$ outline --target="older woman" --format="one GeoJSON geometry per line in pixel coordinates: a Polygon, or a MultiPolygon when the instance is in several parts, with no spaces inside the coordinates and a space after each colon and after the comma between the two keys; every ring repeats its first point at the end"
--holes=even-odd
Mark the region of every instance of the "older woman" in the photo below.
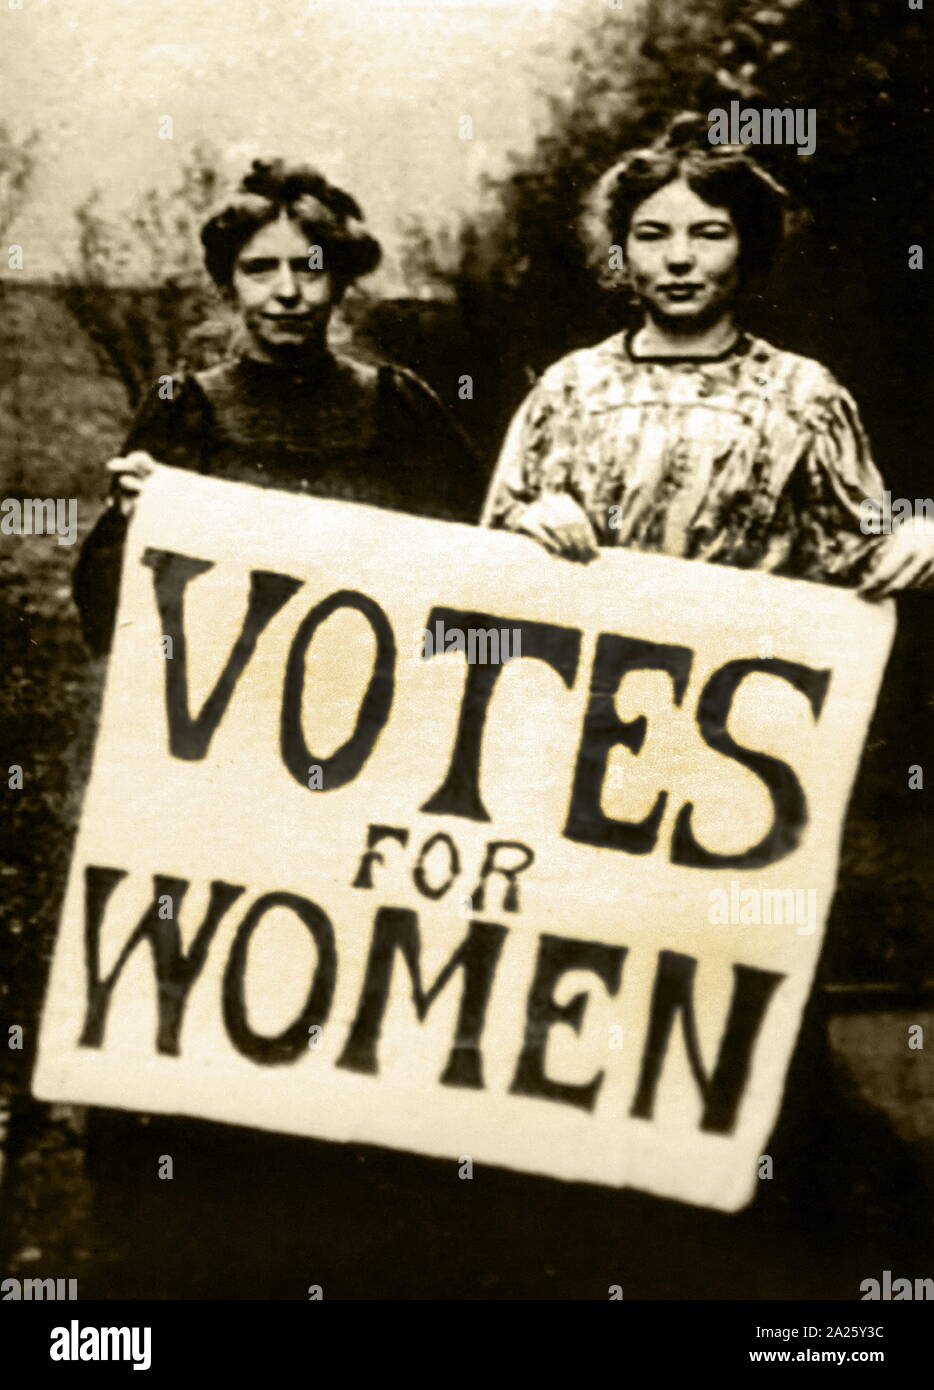
{"type": "Polygon", "coordinates": [[[356,201],[312,168],[256,160],[233,199],[207,222],[201,234],[208,271],[240,319],[230,359],[209,370],[160,379],[134,419],[121,455],[106,465],[114,478],[110,504],[85,545],[75,575],[75,593],[88,643],[97,651],[107,650],[113,625],[123,544],[129,514],[154,460],[218,477],[447,519],[476,521],[482,500],[483,478],[460,432],[429,388],[409,370],[388,364],[374,365],[330,350],[328,320],[350,284],[379,264],[380,246],[362,225],[356,201]]]}
{"type": "MultiPolygon", "coordinates": [[[[113,479],[110,502],[82,550],[75,578],[75,593],[87,639],[95,652],[107,651],[112,633],[128,518],[154,461],[251,484],[442,518],[476,521],[482,500],[484,478],[457,427],[426,384],[401,366],[363,362],[330,349],[328,321],[350,283],[377,267],[381,248],[362,225],[358,203],[311,168],[255,162],[233,199],[205,224],[202,234],[207,269],[240,318],[238,333],[229,359],[206,371],[178,374],[155,385],[130,428],[122,454],[107,465],[113,479]]],[[[191,1120],[91,1110],[87,1120],[87,1149],[94,1204],[94,1233],[105,1255],[88,1277],[88,1287],[102,1296],[303,1297],[345,1235],[363,1156],[341,1147],[336,1158],[327,1145],[191,1120]],[[154,1162],[167,1153],[177,1165],[173,1183],[153,1183],[154,1162]]]]}
{"type": "Polygon", "coordinates": [[[884,538],[867,534],[865,504],[883,491],[853,399],[822,365],[748,334],[737,319],[743,289],[773,258],[783,230],[783,190],[739,147],[711,147],[699,119],[682,116],[656,145],[627,154],[602,177],[592,197],[584,225],[594,259],[611,281],[627,283],[641,306],[641,325],[565,357],[548,369],[520,408],[508,432],[484,508],[483,523],[528,534],[558,556],[583,561],[594,559],[600,546],[619,546],[850,586],[872,596],[934,582],[934,527],[909,525],[884,538]]]}

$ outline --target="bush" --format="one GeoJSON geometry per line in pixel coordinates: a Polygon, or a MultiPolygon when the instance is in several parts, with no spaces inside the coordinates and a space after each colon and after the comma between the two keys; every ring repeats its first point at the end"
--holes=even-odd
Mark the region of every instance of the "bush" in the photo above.
{"type": "Polygon", "coordinates": [[[231,322],[203,267],[199,237],[201,225],[218,196],[218,157],[209,145],[195,145],[183,163],[180,182],[168,190],[148,189],[125,222],[103,212],[99,192],[93,191],[76,210],[79,232],[78,262],[63,282],[66,305],[87,334],[103,362],[121,381],[133,406],[160,373],[186,366],[204,367],[222,356],[230,337],[231,322]]]}

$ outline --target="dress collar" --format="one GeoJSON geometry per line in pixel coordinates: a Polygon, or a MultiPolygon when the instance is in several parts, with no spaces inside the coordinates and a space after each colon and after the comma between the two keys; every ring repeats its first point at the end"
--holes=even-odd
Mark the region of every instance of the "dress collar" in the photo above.
{"type": "Polygon", "coordinates": [[[748,352],[751,345],[751,336],[741,329],[732,343],[719,353],[714,355],[640,355],[633,351],[633,340],[637,329],[629,329],[623,334],[622,345],[624,353],[632,363],[648,363],[664,365],[719,363],[733,356],[743,355],[748,352]]]}
{"type": "Polygon", "coordinates": [[[331,380],[335,374],[338,360],[330,350],[309,359],[298,359],[292,363],[279,363],[265,362],[250,355],[241,348],[234,353],[237,367],[243,374],[256,381],[289,381],[311,385],[331,380]]]}

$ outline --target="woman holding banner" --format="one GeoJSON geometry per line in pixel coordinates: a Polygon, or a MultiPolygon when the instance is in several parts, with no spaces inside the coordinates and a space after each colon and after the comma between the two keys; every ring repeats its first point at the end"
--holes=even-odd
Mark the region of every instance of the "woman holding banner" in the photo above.
{"type": "MultiPolygon", "coordinates": [[[[99,654],[110,648],[128,520],[155,461],[225,479],[429,516],[475,522],[481,507],[484,477],[455,423],[426,384],[402,366],[363,362],[330,349],[328,321],[350,284],[376,268],[381,253],[354,199],[311,168],[256,161],[233,198],[208,221],[201,234],[208,271],[240,319],[230,358],[210,370],[165,377],[140,408],[120,455],[107,465],[112,478],[111,501],[84,545],[75,574],[74,590],[87,642],[99,654]]],[[[308,1284],[327,1281],[359,1196],[365,1152],[198,1121],[90,1110],[87,1121],[87,1152],[94,1199],[95,1233],[106,1261],[95,1272],[99,1296],[306,1297],[308,1284]],[[176,1164],[170,1183],[152,1178],[166,1157],[176,1164]]]]}
{"type": "MultiPolygon", "coordinates": [[[[850,587],[869,599],[934,586],[934,524],[917,518],[886,535],[878,534],[883,490],[853,398],[819,362],[779,349],[742,329],[740,318],[743,291],[772,263],[783,236],[787,194],[741,147],[710,147],[704,120],[684,114],[652,147],[629,152],[598,181],[581,224],[593,263],[609,287],[630,289],[641,311],[641,323],[594,346],[569,354],[548,368],[517,411],[506,436],[484,506],[482,524],[527,535],[563,561],[593,562],[602,547],[616,546],[850,587]]],[[[788,1079],[783,1111],[771,1143],[767,1176],[753,1210],[735,1219],[696,1214],[636,1196],[626,1198],[625,1239],[644,1258],[653,1224],[665,1225],[667,1243],[700,1272],[694,1284],[674,1280],[663,1296],[702,1297],[724,1247],[759,1293],[782,1284],[781,1264],[798,1241],[800,1263],[809,1265],[815,1297],[830,1285],[835,1264],[834,1238],[852,1243],[853,1193],[858,1193],[865,1227],[875,1222],[891,1256],[910,1219],[893,1231],[885,1206],[898,1200],[902,1213],[924,1208],[923,1183],[902,1146],[890,1160],[893,1137],[886,1120],[842,1080],[830,1052],[820,990],[813,994],[788,1079]],[[873,1178],[901,1174],[897,1197],[873,1178]],[[744,1266],[739,1238],[757,1255],[744,1266]]],[[[649,1275],[649,1288],[666,1289],[664,1270],[649,1275]]]]}
{"type": "Polygon", "coordinates": [[[110,647],[127,519],[154,461],[226,479],[448,519],[475,521],[483,498],[483,477],[458,427],[425,383],[402,366],[366,363],[331,350],[327,337],[330,317],[353,281],[377,268],[381,246],[364,228],[358,203],[312,168],[256,160],[232,200],[207,222],[201,234],[207,269],[240,321],[229,359],[206,371],[161,378],[135,418],[120,456],[107,463],[113,482],[110,504],[84,545],[75,576],[75,595],[89,645],[99,653],[110,647]]]}
{"type": "Polygon", "coordinates": [[[484,509],[483,524],[525,533],[565,560],[594,560],[600,546],[619,546],[853,587],[871,597],[934,583],[934,526],[915,521],[884,537],[871,533],[883,489],[853,399],[818,362],[784,351],[744,331],[738,321],[743,290],[772,263],[782,237],[786,194],[742,147],[709,145],[706,123],[691,115],[679,117],[656,145],[628,153],[599,180],[582,223],[593,264],[613,287],[628,285],[642,309],[641,325],[588,349],[572,353],[548,368],[518,411],[506,437],[484,509]]]}

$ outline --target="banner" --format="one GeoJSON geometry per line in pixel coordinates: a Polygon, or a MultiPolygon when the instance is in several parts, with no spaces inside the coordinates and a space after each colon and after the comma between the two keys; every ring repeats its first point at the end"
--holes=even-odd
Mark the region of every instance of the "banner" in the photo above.
{"type": "Polygon", "coordinates": [[[44,1009],[34,1090],[39,1098],[189,1115],[646,1191],[732,1212],[753,1197],[815,967],[834,886],[843,815],[894,630],[893,613],[838,589],[711,565],[609,550],[587,567],[554,559],[526,538],[223,482],[161,467],[146,486],[131,526],[101,721],[44,1009]]]}

